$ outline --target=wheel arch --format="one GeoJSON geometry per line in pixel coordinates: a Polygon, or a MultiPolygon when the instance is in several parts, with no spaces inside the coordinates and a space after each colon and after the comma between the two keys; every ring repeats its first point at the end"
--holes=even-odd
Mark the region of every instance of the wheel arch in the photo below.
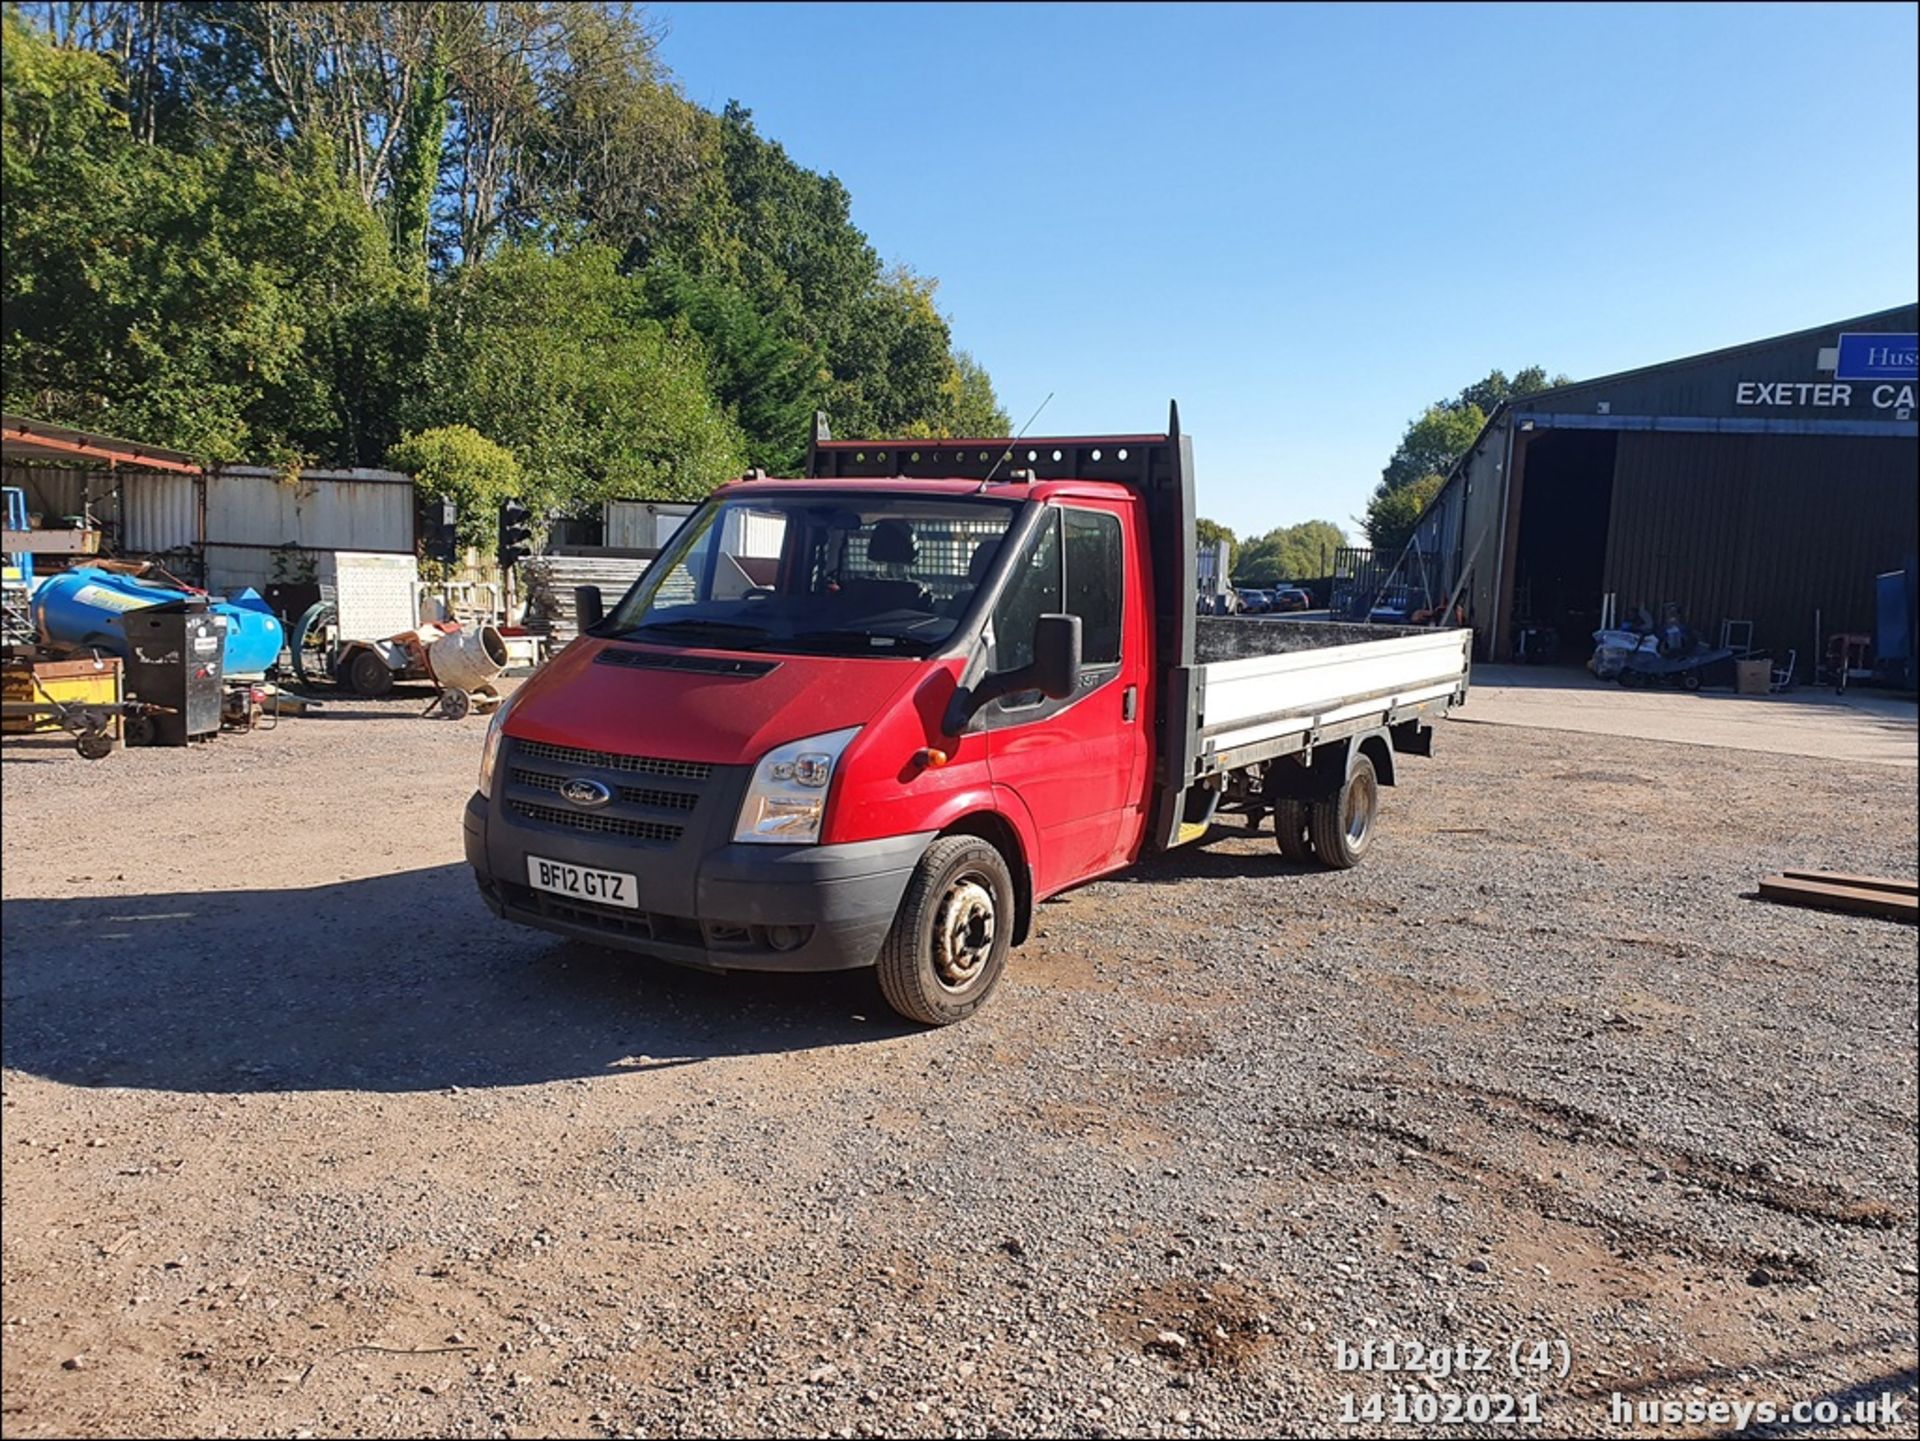
{"type": "Polygon", "coordinates": [[[1363,754],[1372,762],[1378,783],[1383,786],[1395,785],[1394,755],[1389,731],[1377,727],[1358,734],[1322,742],[1311,750],[1311,764],[1302,766],[1286,758],[1270,768],[1265,793],[1270,803],[1277,798],[1316,802],[1338,792],[1349,773],[1355,754],[1363,754]]]}
{"type": "Polygon", "coordinates": [[[1372,761],[1378,782],[1383,787],[1395,786],[1395,767],[1394,754],[1390,735],[1384,730],[1373,730],[1357,738],[1357,749],[1372,761]]]}

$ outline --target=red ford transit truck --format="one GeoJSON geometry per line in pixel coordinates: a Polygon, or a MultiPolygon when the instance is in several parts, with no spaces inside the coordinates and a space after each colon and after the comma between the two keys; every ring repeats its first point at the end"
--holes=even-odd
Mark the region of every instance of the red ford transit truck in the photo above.
{"type": "Polygon", "coordinates": [[[464,822],[466,855],[496,915],[588,942],[706,968],[799,971],[875,966],[888,1002],[914,1021],[942,1025],[968,1016],[993,990],[1039,901],[1204,834],[1220,810],[1272,815],[1286,858],[1347,868],[1370,849],[1381,787],[1395,784],[1399,756],[1431,753],[1434,720],[1466,697],[1470,631],[1197,615],[1191,446],[1173,408],[1166,434],[980,441],[833,441],[818,420],[803,479],[750,478],[716,489],[611,609],[583,590],[580,635],[494,714],[464,822]]]}

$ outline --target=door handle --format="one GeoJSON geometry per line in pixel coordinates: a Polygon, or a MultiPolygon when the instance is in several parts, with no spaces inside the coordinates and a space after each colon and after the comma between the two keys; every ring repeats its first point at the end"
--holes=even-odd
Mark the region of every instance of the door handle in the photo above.
{"type": "Polygon", "coordinates": [[[1135,719],[1137,708],[1138,688],[1134,685],[1128,685],[1123,692],[1123,722],[1131,722],[1135,719]]]}

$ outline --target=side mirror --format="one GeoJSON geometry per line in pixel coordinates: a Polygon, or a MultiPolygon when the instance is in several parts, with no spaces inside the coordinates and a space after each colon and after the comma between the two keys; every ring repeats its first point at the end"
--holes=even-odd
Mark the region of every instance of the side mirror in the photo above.
{"type": "Polygon", "coordinates": [[[1082,622],[1080,617],[1066,614],[1050,614],[1039,617],[1035,635],[1032,686],[1051,699],[1070,698],[1078,688],[1082,666],[1082,622]]]}
{"type": "Polygon", "coordinates": [[[576,630],[583,633],[592,630],[600,624],[604,616],[604,609],[601,591],[597,585],[582,585],[575,588],[576,630]]]}
{"type": "Polygon", "coordinates": [[[1082,664],[1082,622],[1079,616],[1063,614],[1041,615],[1036,625],[1032,663],[1024,667],[988,676],[972,688],[962,687],[956,691],[943,723],[946,734],[958,735],[977,712],[1001,697],[1037,690],[1050,699],[1069,699],[1078,689],[1082,664]]]}

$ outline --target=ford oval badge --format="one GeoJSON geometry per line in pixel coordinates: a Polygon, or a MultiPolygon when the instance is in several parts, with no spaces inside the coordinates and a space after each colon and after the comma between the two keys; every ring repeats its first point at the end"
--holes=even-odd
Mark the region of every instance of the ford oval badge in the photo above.
{"type": "Polygon", "coordinates": [[[560,795],[570,803],[583,808],[593,808],[607,804],[612,798],[612,793],[608,787],[597,781],[585,778],[571,778],[560,786],[560,795]]]}

